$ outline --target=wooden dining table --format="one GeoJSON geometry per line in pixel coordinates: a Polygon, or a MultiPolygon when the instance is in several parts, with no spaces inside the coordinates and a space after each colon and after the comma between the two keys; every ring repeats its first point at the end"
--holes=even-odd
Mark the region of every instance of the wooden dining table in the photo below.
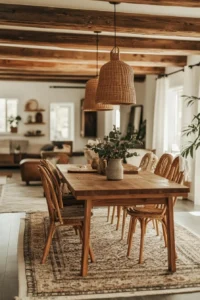
{"type": "Polygon", "coordinates": [[[168,260],[168,270],[172,272],[176,271],[175,237],[174,232],[174,216],[173,197],[187,197],[189,192],[189,188],[185,186],[172,182],[162,177],[146,171],[135,174],[124,174],[124,178],[119,181],[108,181],[105,176],[92,172],[92,173],[85,171],[84,173],[75,172],[68,173],[69,166],[65,165],[56,165],[61,172],[65,181],[73,195],[78,200],[85,200],[84,213],[83,244],[82,249],[81,276],[87,276],[88,270],[88,262],[90,238],[90,233],[91,211],[94,206],[129,206],[151,204],[165,204],[167,208],[166,212],[167,216],[168,260]]]}

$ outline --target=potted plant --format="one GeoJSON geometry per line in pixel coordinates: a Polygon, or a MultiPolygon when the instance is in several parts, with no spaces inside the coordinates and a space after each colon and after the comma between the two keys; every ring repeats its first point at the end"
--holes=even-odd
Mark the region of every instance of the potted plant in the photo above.
{"type": "Polygon", "coordinates": [[[16,154],[19,154],[21,149],[20,145],[17,145],[14,150],[15,155],[16,154]]]}
{"type": "Polygon", "coordinates": [[[108,180],[119,180],[123,179],[123,170],[122,161],[126,163],[126,158],[139,155],[135,152],[131,153],[128,151],[133,148],[138,142],[133,134],[130,134],[128,138],[121,137],[121,132],[115,127],[117,126],[113,126],[113,130],[111,131],[110,132],[108,136],[105,136],[103,141],[91,146],[92,145],[86,145],[87,147],[88,148],[92,150],[96,153],[98,153],[100,159],[108,161],[107,162],[106,174],[108,180]]]}
{"type": "MultiPolygon", "coordinates": [[[[184,157],[188,157],[189,155],[193,158],[194,151],[196,151],[200,146],[200,113],[199,113],[195,115],[194,116],[190,124],[183,130],[183,135],[190,136],[194,139],[193,140],[189,142],[189,143],[182,151],[181,155],[184,157]]],[[[193,104],[196,101],[200,100],[200,97],[190,96],[183,95],[182,97],[184,97],[188,102],[188,106],[193,104]]]]}
{"type": "Polygon", "coordinates": [[[19,115],[15,117],[11,116],[8,118],[8,121],[10,125],[10,129],[11,133],[17,133],[18,131],[18,124],[20,120],[21,122],[21,118],[19,115]]]}

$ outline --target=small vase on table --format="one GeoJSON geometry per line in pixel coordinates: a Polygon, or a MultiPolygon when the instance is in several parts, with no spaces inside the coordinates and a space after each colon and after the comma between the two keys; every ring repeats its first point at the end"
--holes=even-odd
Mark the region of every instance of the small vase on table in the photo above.
{"type": "Polygon", "coordinates": [[[122,159],[120,158],[116,158],[118,159],[109,159],[108,161],[108,165],[106,169],[106,175],[108,180],[122,180],[123,178],[123,172],[122,159]]]}

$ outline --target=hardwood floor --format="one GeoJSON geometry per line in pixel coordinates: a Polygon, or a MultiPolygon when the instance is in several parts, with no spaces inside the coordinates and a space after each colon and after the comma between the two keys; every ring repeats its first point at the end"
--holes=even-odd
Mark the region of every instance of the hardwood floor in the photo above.
{"type": "Polygon", "coordinates": [[[0,300],[9,300],[13,299],[13,297],[18,295],[18,285],[17,264],[17,249],[18,235],[20,222],[20,218],[24,217],[25,215],[24,213],[20,213],[10,214],[4,213],[6,214],[0,214],[0,300]]]}
{"type": "MultiPolygon", "coordinates": [[[[18,286],[17,263],[17,246],[19,226],[20,222],[20,218],[24,218],[25,213],[5,213],[0,215],[0,300],[10,300],[18,294],[18,286]]],[[[178,201],[176,206],[175,221],[187,227],[194,232],[200,235],[200,206],[193,207],[193,203],[189,201],[178,201]]],[[[187,293],[189,294],[165,295],[136,297],[132,297],[137,300],[159,300],[157,299],[166,300],[200,300],[200,293],[187,293]]],[[[121,300],[126,298],[114,298],[121,300]]]]}

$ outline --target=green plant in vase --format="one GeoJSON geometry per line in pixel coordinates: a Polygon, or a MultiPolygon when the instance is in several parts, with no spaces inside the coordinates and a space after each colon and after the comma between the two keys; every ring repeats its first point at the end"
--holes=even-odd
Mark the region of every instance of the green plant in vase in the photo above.
{"type": "Polygon", "coordinates": [[[10,125],[11,132],[13,133],[17,133],[18,129],[18,124],[20,120],[21,122],[21,118],[19,115],[15,117],[11,116],[8,118],[8,121],[10,125]]]}
{"type": "Polygon", "coordinates": [[[107,178],[110,179],[115,180],[119,180],[123,178],[123,172],[122,161],[125,162],[127,158],[138,155],[137,152],[132,152],[132,154],[129,150],[134,148],[135,144],[138,144],[138,142],[133,134],[130,134],[127,139],[127,136],[126,138],[121,136],[121,132],[118,130],[114,124],[112,132],[111,130],[109,134],[109,135],[104,137],[104,138],[103,142],[100,141],[94,145],[86,145],[86,147],[92,150],[96,153],[98,153],[99,158],[108,162],[107,173],[107,178]],[[112,178],[108,178],[109,176],[108,174],[109,166],[116,165],[116,167],[111,167],[109,168],[115,170],[110,172],[112,178]]]}

